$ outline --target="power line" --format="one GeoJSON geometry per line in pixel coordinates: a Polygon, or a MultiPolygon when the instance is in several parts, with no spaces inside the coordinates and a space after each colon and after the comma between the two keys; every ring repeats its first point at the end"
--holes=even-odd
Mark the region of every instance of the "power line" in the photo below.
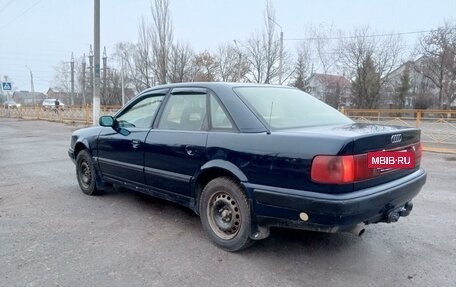
{"type": "MultiPolygon", "coordinates": [[[[13,23],[24,15],[31,10],[41,2],[43,0],[38,0],[38,1],[33,4],[33,5],[28,8],[23,12],[6,24],[4,26],[0,27],[0,31],[1,30],[5,28],[11,24],[13,23]]],[[[6,7],[9,3],[6,5],[5,5],[6,7]]]]}
{"type": "Polygon", "coordinates": [[[13,4],[11,3],[15,1],[13,0],[11,0],[5,4],[1,9],[0,7],[0,12],[2,12],[11,4],[13,4]]]}
{"type": "MultiPolygon", "coordinates": [[[[395,33],[379,34],[365,35],[361,37],[363,37],[369,38],[380,37],[385,37],[397,35],[421,34],[426,33],[428,33],[436,31],[438,31],[434,29],[435,30],[422,30],[418,31],[402,32],[395,33]]],[[[351,39],[360,37],[361,36],[340,36],[338,37],[326,37],[320,38],[316,37],[302,38],[287,38],[283,40],[292,41],[311,41],[321,39],[330,40],[351,39]]]]}

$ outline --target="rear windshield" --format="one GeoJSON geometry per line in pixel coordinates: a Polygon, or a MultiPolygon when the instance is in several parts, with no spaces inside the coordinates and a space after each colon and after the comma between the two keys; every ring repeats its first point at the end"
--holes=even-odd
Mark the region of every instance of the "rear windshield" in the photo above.
{"type": "Polygon", "coordinates": [[[297,89],[284,87],[238,87],[233,90],[245,100],[250,107],[255,111],[270,128],[277,129],[281,129],[302,127],[324,125],[347,124],[354,122],[335,109],[310,95],[297,89]]]}

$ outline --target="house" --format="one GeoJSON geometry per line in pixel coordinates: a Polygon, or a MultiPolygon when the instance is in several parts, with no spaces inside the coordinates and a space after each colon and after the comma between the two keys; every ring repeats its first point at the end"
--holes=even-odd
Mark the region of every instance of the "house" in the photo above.
{"type": "Polygon", "coordinates": [[[14,91],[12,98],[15,102],[24,106],[39,105],[41,105],[42,101],[46,98],[46,94],[39,92],[19,91],[14,91]]]}
{"type": "Polygon", "coordinates": [[[310,92],[309,93],[318,99],[325,102],[330,105],[336,108],[341,106],[348,107],[351,105],[351,100],[352,96],[350,86],[350,80],[343,76],[337,75],[314,73],[311,77],[309,81],[310,92]]]}
{"type": "Polygon", "coordinates": [[[421,56],[415,60],[406,62],[401,65],[390,73],[388,81],[381,90],[381,101],[380,106],[385,107],[397,107],[398,103],[397,96],[398,91],[401,86],[401,80],[405,72],[409,74],[410,84],[410,88],[405,98],[404,108],[427,108],[429,107],[438,108],[439,105],[438,100],[438,96],[439,90],[430,80],[423,75],[422,70],[425,63],[425,57],[421,56]]]}

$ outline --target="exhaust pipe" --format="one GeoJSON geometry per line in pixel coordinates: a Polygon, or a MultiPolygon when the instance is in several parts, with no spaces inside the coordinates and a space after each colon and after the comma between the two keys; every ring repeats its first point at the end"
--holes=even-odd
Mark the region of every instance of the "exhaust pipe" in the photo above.
{"type": "Polygon", "coordinates": [[[360,237],[364,234],[365,230],[365,225],[363,224],[359,224],[348,230],[348,232],[349,232],[355,235],[355,236],[359,236],[360,237]]]}

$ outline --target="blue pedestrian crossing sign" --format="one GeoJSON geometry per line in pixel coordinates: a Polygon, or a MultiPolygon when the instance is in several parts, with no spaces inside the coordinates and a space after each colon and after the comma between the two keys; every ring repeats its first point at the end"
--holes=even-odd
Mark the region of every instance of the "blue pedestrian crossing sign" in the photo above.
{"type": "Polygon", "coordinates": [[[11,90],[12,90],[11,82],[2,82],[2,88],[4,91],[11,90]]]}

